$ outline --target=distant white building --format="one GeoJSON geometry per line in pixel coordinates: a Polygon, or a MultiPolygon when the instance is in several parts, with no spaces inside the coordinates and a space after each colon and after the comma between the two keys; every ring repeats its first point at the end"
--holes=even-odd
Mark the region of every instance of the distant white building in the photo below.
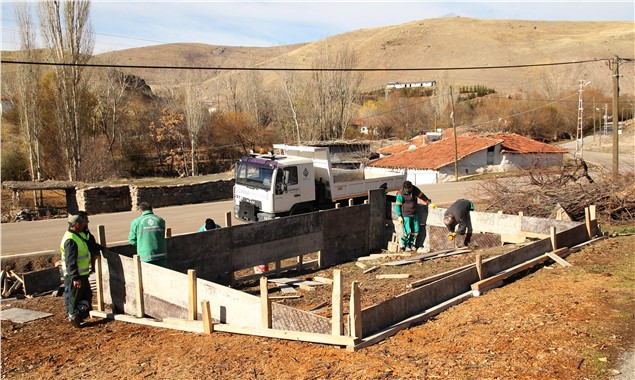
{"type": "Polygon", "coordinates": [[[397,89],[406,88],[429,87],[435,87],[437,82],[433,80],[431,81],[409,82],[401,83],[403,82],[389,82],[386,86],[387,89],[397,89]]]}

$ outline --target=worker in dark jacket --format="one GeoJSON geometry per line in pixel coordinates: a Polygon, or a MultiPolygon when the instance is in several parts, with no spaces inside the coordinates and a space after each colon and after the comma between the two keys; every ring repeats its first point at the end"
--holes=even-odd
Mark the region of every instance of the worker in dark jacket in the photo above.
{"type": "Polygon", "coordinates": [[[87,229],[88,223],[87,213],[79,215],[69,215],[68,220],[69,226],[62,239],[60,245],[62,268],[64,276],[64,295],[67,318],[74,326],[79,328],[84,319],[88,317],[89,313],[92,308],[92,292],[89,281],[89,276],[91,268],[91,252],[96,253],[102,248],[95,240],[87,229]]]}
{"type": "Polygon", "coordinates": [[[419,232],[420,226],[419,218],[416,211],[417,205],[417,199],[421,199],[425,205],[430,205],[434,208],[431,201],[419,188],[415,186],[409,181],[405,181],[401,190],[397,193],[396,200],[395,210],[400,222],[403,226],[403,234],[401,240],[400,251],[411,250],[416,249],[415,244],[417,236],[419,232]]]}
{"type": "Polygon", "coordinates": [[[456,234],[465,235],[468,229],[472,232],[470,216],[470,212],[475,209],[472,201],[465,199],[458,199],[445,211],[443,221],[449,231],[449,239],[453,240],[456,234]]]}

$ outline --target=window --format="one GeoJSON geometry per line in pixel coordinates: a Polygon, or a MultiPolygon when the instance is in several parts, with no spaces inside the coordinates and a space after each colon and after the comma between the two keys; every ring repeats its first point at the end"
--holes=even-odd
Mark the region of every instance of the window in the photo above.
{"type": "Polygon", "coordinates": [[[285,171],[285,175],[287,178],[287,184],[290,185],[296,185],[299,183],[298,178],[298,168],[294,166],[293,167],[289,167],[284,169],[285,171]]]}

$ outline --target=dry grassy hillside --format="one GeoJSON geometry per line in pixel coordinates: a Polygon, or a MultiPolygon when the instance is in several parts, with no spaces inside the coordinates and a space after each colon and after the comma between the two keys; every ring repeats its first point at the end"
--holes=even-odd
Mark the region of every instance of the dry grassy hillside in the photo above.
{"type": "MultiPolygon", "coordinates": [[[[300,44],[266,48],[260,47],[243,47],[210,45],[194,43],[177,43],[160,45],[116,51],[100,54],[95,57],[95,62],[128,65],[168,66],[209,67],[241,67],[254,66],[278,56],[285,54],[304,45],[300,44]]],[[[145,79],[148,84],[153,85],[169,84],[175,78],[184,77],[183,71],[170,70],[160,70],[140,69],[135,70],[135,74],[145,79]]],[[[206,72],[207,77],[218,75],[213,71],[206,72]]]]}
{"type": "MultiPolygon", "coordinates": [[[[542,91],[549,95],[549,88],[577,90],[578,79],[591,80],[594,86],[608,94],[612,92],[611,73],[606,60],[583,64],[529,68],[454,70],[429,70],[440,68],[485,67],[513,65],[544,64],[610,58],[616,56],[635,59],[635,22],[583,22],[492,20],[453,17],[417,21],[398,25],[352,31],[310,43],[266,48],[220,46],[190,43],[168,44],[109,52],[95,57],[95,62],[119,64],[160,66],[241,67],[311,68],[316,57],[323,58],[347,48],[355,57],[356,67],[389,69],[422,68],[427,70],[365,72],[360,86],[365,90],[383,88],[387,82],[396,81],[405,82],[436,79],[440,84],[461,85],[481,84],[495,89],[501,93],[542,91]]],[[[131,72],[141,77],[154,89],[163,85],[171,86],[185,79],[185,71],[136,69],[131,72]]],[[[635,65],[632,61],[621,65],[621,94],[635,94],[634,74],[635,65]]],[[[201,72],[211,95],[216,92],[218,72],[212,70],[201,72]]],[[[263,83],[281,85],[283,77],[281,71],[262,71],[263,83]]],[[[4,52],[3,58],[11,56],[4,52]]],[[[219,75],[229,74],[226,70],[219,75]]]]}
{"type": "MultiPolygon", "coordinates": [[[[314,58],[332,54],[345,48],[351,50],[359,68],[439,68],[484,67],[580,61],[614,57],[635,58],[635,24],[630,22],[572,22],[505,20],[487,20],[453,17],[417,21],[398,25],[353,31],[310,43],[270,48],[226,47],[196,44],[174,44],[127,50],[100,55],[99,59],[107,58],[115,63],[159,65],[175,65],[243,67],[250,66],[311,68],[314,58]]],[[[451,70],[385,71],[364,73],[362,89],[378,89],[393,81],[406,81],[433,80],[454,85],[483,84],[503,93],[541,91],[552,86],[577,88],[578,79],[586,79],[607,93],[611,92],[611,72],[606,61],[583,64],[526,68],[478,70],[451,70]]],[[[622,65],[621,90],[623,94],[635,94],[634,77],[634,63],[622,65]]],[[[141,74],[152,85],[159,85],[175,72],[158,72],[141,74]]],[[[283,73],[276,71],[262,72],[265,83],[281,84],[283,73]]],[[[206,72],[210,89],[214,88],[215,72],[206,72]]]]}
{"type": "MultiPolygon", "coordinates": [[[[485,20],[455,17],[449,18],[424,20],[393,26],[359,30],[324,39],[292,51],[284,58],[288,66],[301,67],[326,49],[334,50],[346,47],[353,50],[359,67],[376,68],[424,68],[483,67],[578,61],[617,56],[628,58],[635,58],[635,24],[627,22],[574,22],[485,20]]],[[[607,63],[603,61],[584,65],[560,66],[526,69],[469,70],[445,71],[391,71],[364,74],[363,88],[382,88],[387,82],[396,81],[404,82],[426,80],[446,81],[450,84],[483,84],[502,92],[531,91],[544,87],[545,81],[559,80],[577,85],[579,79],[590,79],[599,87],[610,90],[611,76],[607,63]]],[[[633,62],[623,67],[622,92],[633,93],[633,62]]],[[[278,65],[280,60],[275,60],[268,65],[278,65]]]]}

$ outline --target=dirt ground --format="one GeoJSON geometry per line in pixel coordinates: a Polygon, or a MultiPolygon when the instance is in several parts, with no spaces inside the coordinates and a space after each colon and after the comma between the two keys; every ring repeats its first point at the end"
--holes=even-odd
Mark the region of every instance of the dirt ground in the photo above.
{"type": "MultiPolygon", "coordinates": [[[[565,269],[556,264],[524,272],[504,285],[454,307],[419,325],[402,331],[382,342],[353,353],[333,346],[222,333],[209,335],[190,333],[94,318],[78,330],[65,321],[62,297],[46,296],[2,301],[1,309],[20,308],[49,312],[54,316],[21,324],[3,320],[1,326],[2,378],[11,379],[121,379],[175,379],[519,379],[608,379],[620,372],[619,359],[634,343],[635,235],[627,235],[601,240],[566,258],[573,266],[565,269]]],[[[377,298],[407,290],[405,284],[445,267],[457,267],[474,260],[475,252],[389,269],[394,272],[410,272],[416,275],[406,280],[374,280],[376,272],[363,275],[362,269],[351,263],[341,266],[346,284],[355,279],[361,281],[362,297],[377,298]]],[[[307,308],[322,301],[315,294],[327,292],[298,290],[302,296],[302,302],[291,306],[307,308]]],[[[298,277],[307,278],[317,275],[331,278],[332,268],[312,274],[304,273],[298,277]]],[[[632,374],[622,373],[620,379],[630,379],[632,374]]]]}

